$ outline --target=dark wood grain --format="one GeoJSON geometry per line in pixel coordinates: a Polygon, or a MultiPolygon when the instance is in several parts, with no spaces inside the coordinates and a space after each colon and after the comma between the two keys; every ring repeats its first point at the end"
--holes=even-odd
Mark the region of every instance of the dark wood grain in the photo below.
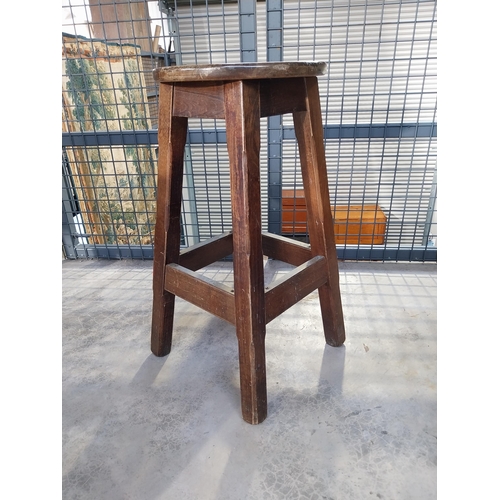
{"type": "Polygon", "coordinates": [[[306,96],[303,82],[303,78],[279,78],[275,79],[265,79],[260,81],[261,117],[265,117],[290,113],[305,110],[306,106],[305,100],[306,96]]]}
{"type": "Polygon", "coordinates": [[[187,133],[187,118],[174,117],[172,113],[173,107],[173,87],[168,84],[161,84],[160,89],[158,140],[159,148],[157,190],[157,210],[154,245],[153,280],[153,303],[151,337],[151,351],[157,356],[166,356],[171,349],[175,296],[164,289],[164,280],[165,264],[178,262],[180,247],[180,221],[184,150],[187,133]]]}
{"type": "Polygon", "coordinates": [[[217,316],[235,325],[235,307],[234,295],[229,287],[194,272],[177,264],[171,264],[166,266],[165,279],[165,288],[173,294],[182,298],[212,314],[217,316]]]}
{"type": "Polygon", "coordinates": [[[153,73],[155,80],[162,82],[210,81],[231,81],[255,79],[293,78],[316,76],[323,75],[326,71],[326,63],[322,62],[269,62],[255,63],[247,62],[249,63],[225,64],[185,65],[156,68],[153,73]]]}
{"type": "Polygon", "coordinates": [[[223,119],[225,115],[224,112],[224,91],[223,82],[187,82],[175,84],[174,115],[186,117],[223,119]]]}
{"type": "Polygon", "coordinates": [[[304,82],[307,94],[307,110],[303,112],[297,112],[293,114],[295,131],[298,142],[306,203],[308,214],[308,224],[312,254],[325,256],[328,262],[327,271],[327,283],[318,288],[326,343],[333,346],[341,346],[345,340],[345,330],[341,300],[333,221],[331,212],[323,137],[323,132],[320,101],[317,78],[305,78],[304,82]]]}
{"type": "Polygon", "coordinates": [[[179,262],[181,265],[191,270],[195,271],[224,258],[233,253],[233,237],[232,232],[228,232],[210,239],[191,246],[188,248],[181,251],[179,262]]]}
{"type": "Polygon", "coordinates": [[[260,136],[259,82],[236,81],[225,84],[226,128],[231,132],[227,134],[227,143],[230,162],[230,173],[232,200],[234,277],[234,287],[236,314],[236,331],[238,339],[239,353],[241,400],[243,419],[249,423],[256,424],[262,422],[267,414],[267,399],[265,353],[265,309],[260,197],[260,166],[259,162],[260,136]]]}
{"type": "Polygon", "coordinates": [[[326,259],[322,256],[317,256],[299,266],[282,278],[272,283],[268,288],[265,295],[266,301],[266,323],[271,321],[325,283],[327,279],[326,266],[326,259]]]}
{"type": "MultiPolygon", "coordinates": [[[[196,81],[194,82],[180,82],[175,84],[174,107],[174,116],[221,119],[225,118],[224,105],[224,81],[196,81]]],[[[283,78],[279,79],[267,79],[260,81],[260,117],[266,117],[306,110],[305,91],[302,78],[283,78]]]]}
{"type": "Polygon", "coordinates": [[[262,236],[263,254],[274,259],[285,262],[289,264],[299,266],[308,260],[312,257],[310,245],[297,241],[292,240],[289,238],[269,233],[263,232],[262,236]]]}

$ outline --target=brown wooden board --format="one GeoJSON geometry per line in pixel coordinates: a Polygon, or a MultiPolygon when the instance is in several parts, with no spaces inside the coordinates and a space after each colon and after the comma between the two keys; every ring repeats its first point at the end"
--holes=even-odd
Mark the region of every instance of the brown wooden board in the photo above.
{"type": "MultiPolygon", "coordinates": [[[[367,204],[365,205],[335,205],[331,207],[334,224],[335,240],[336,244],[384,244],[387,218],[378,204],[367,204]]],[[[305,234],[307,230],[307,216],[306,203],[303,190],[283,190],[282,199],[282,234],[305,234]]]]}

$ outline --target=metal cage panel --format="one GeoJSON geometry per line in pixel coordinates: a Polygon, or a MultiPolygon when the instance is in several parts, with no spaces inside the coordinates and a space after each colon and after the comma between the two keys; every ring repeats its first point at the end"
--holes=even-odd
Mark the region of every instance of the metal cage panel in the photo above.
{"type": "MultiPolygon", "coordinates": [[[[436,156],[437,138],[436,0],[350,0],[186,1],[64,0],[63,9],[63,245],[68,258],[151,258],[155,212],[157,140],[157,87],[152,78],[152,69],[161,65],[250,61],[322,60],[328,62],[328,73],[320,78],[326,152],[332,207],[344,206],[355,215],[357,208],[375,205],[383,212],[385,223],[383,243],[362,244],[338,243],[339,258],[349,259],[434,261],[437,257],[437,211],[436,156]]],[[[184,243],[189,245],[231,227],[228,164],[223,120],[190,120],[186,152],[182,218],[184,243]]],[[[285,228],[284,192],[293,193],[295,217],[300,217],[300,171],[291,115],[261,120],[262,224],[272,232],[307,239],[307,227],[285,228]]]]}

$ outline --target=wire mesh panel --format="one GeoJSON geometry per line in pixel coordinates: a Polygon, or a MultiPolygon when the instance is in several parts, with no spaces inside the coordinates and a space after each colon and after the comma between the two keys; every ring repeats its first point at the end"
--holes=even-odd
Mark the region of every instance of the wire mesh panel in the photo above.
{"type": "MultiPolygon", "coordinates": [[[[328,73],[319,78],[329,183],[339,257],[347,259],[406,260],[436,260],[437,217],[436,152],[436,0],[315,0],[221,1],[65,0],[63,4],[62,72],[63,122],[63,243],[68,257],[151,258],[155,216],[158,104],[158,89],[151,75],[155,67],[176,64],[232,63],[242,61],[327,61],[328,73]]],[[[185,159],[182,217],[183,244],[188,245],[231,229],[229,173],[225,121],[190,119],[185,159]]],[[[298,154],[291,115],[261,120],[261,167],[263,227],[286,236],[308,239],[298,154]]]]}
{"type": "Polygon", "coordinates": [[[147,2],[127,2],[100,0],[67,0],[63,5],[62,70],[63,188],[72,185],[71,195],[78,208],[77,212],[65,210],[68,205],[63,203],[63,232],[73,245],[65,245],[66,253],[73,257],[150,257],[154,230],[156,203],[156,147],[148,134],[141,138],[137,134],[152,130],[157,124],[157,95],[151,68],[165,64],[165,50],[158,45],[158,39],[152,35],[147,2]]]}
{"type": "MultiPolygon", "coordinates": [[[[283,60],[322,60],[328,62],[328,73],[319,79],[325,129],[325,147],[339,256],[352,259],[435,260],[436,231],[436,108],[436,1],[362,0],[318,1],[301,0],[283,2],[283,60]]],[[[299,236],[306,234],[304,209],[298,163],[298,154],[290,117],[283,117],[284,140],[282,169],[284,233],[299,236]]]]}

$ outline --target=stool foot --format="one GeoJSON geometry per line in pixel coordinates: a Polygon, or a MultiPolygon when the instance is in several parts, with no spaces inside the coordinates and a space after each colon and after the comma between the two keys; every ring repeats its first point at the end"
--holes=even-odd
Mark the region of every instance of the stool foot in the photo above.
{"type": "Polygon", "coordinates": [[[335,282],[333,287],[327,283],[318,289],[319,296],[322,315],[324,334],[326,343],[331,346],[336,347],[343,345],[346,337],[338,282],[335,282]]]}
{"type": "Polygon", "coordinates": [[[250,343],[240,337],[239,342],[240,384],[242,417],[247,423],[254,424],[260,424],[267,416],[267,395],[266,378],[265,355],[264,338],[256,338],[254,342],[250,343]]]}
{"type": "Polygon", "coordinates": [[[173,326],[174,309],[175,301],[175,295],[166,292],[158,297],[154,297],[153,302],[153,310],[151,334],[151,350],[154,355],[160,357],[168,355],[171,350],[173,326]]]}

